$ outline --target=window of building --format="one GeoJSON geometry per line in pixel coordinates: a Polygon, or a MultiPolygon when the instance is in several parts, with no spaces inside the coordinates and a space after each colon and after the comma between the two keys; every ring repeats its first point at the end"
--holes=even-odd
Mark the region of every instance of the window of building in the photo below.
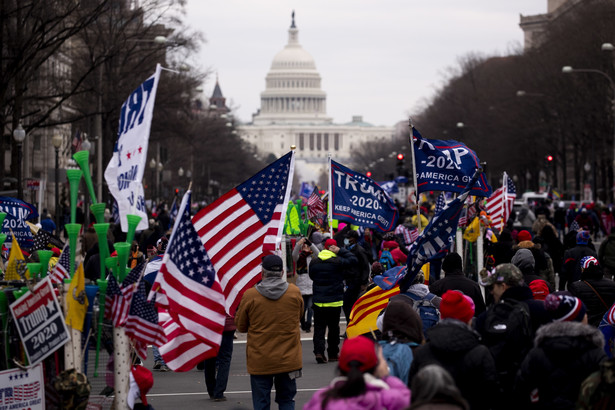
{"type": "Polygon", "coordinates": [[[317,150],[320,151],[322,150],[322,135],[321,133],[317,133],[317,150]]]}
{"type": "Polygon", "coordinates": [[[303,133],[299,133],[299,148],[300,150],[304,150],[304,135],[303,133]]]}
{"type": "Polygon", "coordinates": [[[339,151],[340,147],[341,140],[340,137],[339,133],[335,133],[334,136],[334,150],[339,151]]]}
{"type": "Polygon", "coordinates": [[[33,139],[33,149],[36,151],[40,151],[41,149],[41,136],[39,135],[35,135],[33,139]]]}
{"type": "Polygon", "coordinates": [[[324,150],[327,151],[329,150],[329,135],[328,133],[324,133],[324,150]]]}
{"type": "Polygon", "coordinates": [[[309,135],[309,140],[310,150],[313,151],[314,149],[314,135],[315,134],[311,133],[309,135]]]}

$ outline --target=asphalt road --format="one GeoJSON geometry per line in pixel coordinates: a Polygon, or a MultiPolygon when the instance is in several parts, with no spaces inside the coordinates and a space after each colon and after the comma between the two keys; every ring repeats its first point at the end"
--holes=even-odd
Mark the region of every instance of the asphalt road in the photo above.
{"type": "MultiPolygon", "coordinates": [[[[238,338],[234,343],[234,347],[227,389],[224,395],[229,399],[225,402],[214,402],[210,400],[206,390],[203,371],[194,370],[182,373],[166,372],[154,372],[154,385],[147,396],[149,404],[158,410],[183,408],[187,409],[200,408],[225,409],[252,409],[250,381],[246,368],[246,335],[237,333],[238,338]]],[[[302,331],[303,363],[303,376],[297,379],[296,409],[301,409],[318,389],[327,385],[335,375],[337,363],[317,364],[314,358],[313,350],[312,333],[306,333],[302,331]]],[[[151,351],[145,366],[151,369],[153,365],[151,351]]],[[[272,409],[278,408],[274,401],[276,392],[272,392],[272,409]]],[[[346,329],[342,324],[342,332],[346,329]]]]}

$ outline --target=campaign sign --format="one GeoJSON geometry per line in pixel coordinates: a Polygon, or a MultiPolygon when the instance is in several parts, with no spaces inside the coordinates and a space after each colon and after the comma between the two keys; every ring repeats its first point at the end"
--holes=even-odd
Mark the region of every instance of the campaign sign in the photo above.
{"type": "Polygon", "coordinates": [[[331,181],[332,215],[333,219],[344,221],[355,225],[375,229],[382,232],[393,230],[399,215],[395,205],[387,193],[370,178],[352,170],[332,160],[331,165],[331,181]]]}
{"type": "Polygon", "coordinates": [[[45,409],[45,397],[43,371],[43,366],[40,364],[26,370],[16,369],[12,369],[0,372],[0,410],[22,409],[41,410],[45,409]]]}
{"type": "Polygon", "coordinates": [[[17,326],[21,340],[25,348],[29,363],[33,365],[37,364],[62,346],[69,340],[69,334],[64,320],[64,316],[53,290],[49,276],[36,285],[33,290],[26,293],[16,301],[10,305],[10,309],[17,326]]]}
{"type": "Polygon", "coordinates": [[[10,243],[12,240],[11,230],[12,230],[21,248],[30,249],[33,245],[33,237],[29,225],[25,222],[29,219],[38,218],[38,213],[35,206],[13,197],[0,197],[0,212],[4,212],[7,214],[2,227],[2,233],[7,234],[6,242],[10,243]]]}
{"type": "MultiPolygon", "coordinates": [[[[418,193],[430,191],[441,191],[461,193],[472,178],[476,169],[480,168],[480,161],[475,152],[462,143],[455,141],[424,139],[417,130],[413,128],[414,142],[414,151],[416,164],[417,188],[418,193]]],[[[482,197],[489,197],[492,192],[485,176],[482,172],[474,185],[470,194],[482,197]]]]}

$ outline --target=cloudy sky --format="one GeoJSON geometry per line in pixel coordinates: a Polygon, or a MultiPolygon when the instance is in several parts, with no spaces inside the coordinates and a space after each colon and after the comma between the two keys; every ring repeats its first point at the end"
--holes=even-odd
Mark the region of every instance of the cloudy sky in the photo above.
{"type": "MultiPolygon", "coordinates": [[[[322,89],[327,92],[327,113],[338,123],[350,122],[352,115],[362,115],[365,121],[378,125],[392,125],[416,113],[442,84],[451,68],[457,67],[458,58],[471,53],[490,55],[505,55],[523,46],[523,34],[518,25],[520,16],[546,13],[547,0],[286,0],[188,0],[188,24],[204,33],[207,42],[198,57],[198,64],[217,73],[223,93],[240,121],[247,122],[260,106],[260,93],[265,89],[265,78],[275,54],[285,47],[293,9],[299,32],[299,42],[313,57],[322,79],[322,89]]],[[[204,85],[206,97],[210,96],[215,84],[215,74],[204,85]]]]}

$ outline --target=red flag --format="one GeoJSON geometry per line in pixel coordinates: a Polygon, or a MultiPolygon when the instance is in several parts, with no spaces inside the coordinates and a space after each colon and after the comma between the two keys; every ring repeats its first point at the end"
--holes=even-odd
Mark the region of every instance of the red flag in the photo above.
{"type": "Polygon", "coordinates": [[[234,312],[239,304],[243,292],[261,280],[261,258],[279,249],[285,214],[290,194],[294,164],[294,150],[267,167],[202,210],[193,217],[193,222],[212,262],[226,299],[226,312],[234,312]]]}
{"type": "Polygon", "coordinates": [[[224,295],[207,251],[202,245],[198,235],[190,219],[190,190],[183,198],[169,243],[159,272],[151,289],[162,294],[155,305],[168,311],[168,319],[159,317],[159,321],[165,329],[167,343],[160,346],[160,351],[168,367],[175,371],[187,371],[193,369],[196,364],[217,354],[222,337],[226,315],[225,310],[224,295]],[[192,354],[185,354],[190,350],[192,354]]]}

